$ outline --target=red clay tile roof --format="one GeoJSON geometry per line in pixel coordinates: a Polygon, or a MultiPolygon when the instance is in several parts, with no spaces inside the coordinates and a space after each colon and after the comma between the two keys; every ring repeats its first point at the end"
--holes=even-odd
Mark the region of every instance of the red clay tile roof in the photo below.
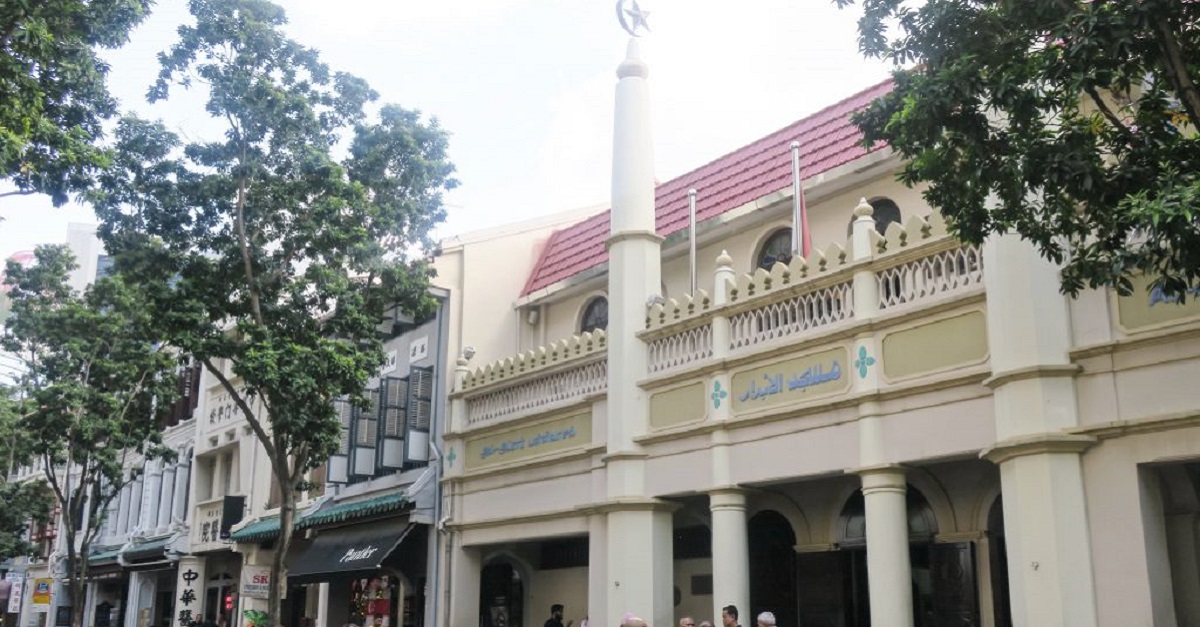
{"type": "MultiPolygon", "coordinates": [[[[697,222],[708,219],[791,185],[790,142],[800,141],[804,179],[820,174],[884,147],[878,143],[869,150],[860,145],[861,133],[850,121],[850,115],[892,89],[892,82],[888,80],[858,93],[699,168],[657,186],[655,195],[656,231],[663,238],[686,228],[688,223],[688,188],[702,189],[704,203],[698,210],[697,222]]],[[[532,271],[522,292],[524,296],[608,261],[605,245],[610,229],[610,210],[601,213],[552,234],[532,271]]]]}

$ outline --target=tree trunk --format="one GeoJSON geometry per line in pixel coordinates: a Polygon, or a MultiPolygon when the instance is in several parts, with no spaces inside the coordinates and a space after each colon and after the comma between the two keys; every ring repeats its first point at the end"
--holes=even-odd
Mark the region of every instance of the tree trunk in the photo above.
{"type": "Polygon", "coordinates": [[[295,487],[288,478],[281,478],[278,469],[281,465],[286,469],[287,464],[286,460],[273,460],[276,477],[280,484],[281,503],[280,508],[280,533],[275,548],[271,569],[271,583],[268,596],[268,614],[269,626],[254,626],[257,627],[278,627],[282,625],[282,601],[287,587],[286,558],[293,534],[295,514],[295,487]]]}

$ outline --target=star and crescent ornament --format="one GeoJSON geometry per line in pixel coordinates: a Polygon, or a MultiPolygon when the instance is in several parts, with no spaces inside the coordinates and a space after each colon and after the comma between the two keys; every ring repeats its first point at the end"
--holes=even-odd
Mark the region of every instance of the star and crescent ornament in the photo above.
{"type": "Polygon", "coordinates": [[[633,37],[639,37],[645,31],[651,31],[647,20],[651,12],[642,9],[636,0],[618,0],[616,4],[616,10],[621,27],[633,37]]]}

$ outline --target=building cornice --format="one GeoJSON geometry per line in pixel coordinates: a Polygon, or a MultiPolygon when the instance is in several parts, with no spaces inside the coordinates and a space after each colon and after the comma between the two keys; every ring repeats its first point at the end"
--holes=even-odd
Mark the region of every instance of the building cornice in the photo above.
{"type": "Polygon", "coordinates": [[[1047,433],[1013,438],[999,442],[980,453],[980,458],[999,464],[1024,456],[1053,454],[1080,454],[1097,443],[1099,439],[1090,435],[1077,435],[1062,433],[1047,433]]]}

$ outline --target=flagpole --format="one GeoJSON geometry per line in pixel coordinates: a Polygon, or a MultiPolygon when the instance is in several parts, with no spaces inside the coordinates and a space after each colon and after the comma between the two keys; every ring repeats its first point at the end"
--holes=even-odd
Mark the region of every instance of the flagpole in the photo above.
{"type": "Polygon", "coordinates": [[[803,210],[803,201],[801,183],[800,158],[800,144],[797,140],[790,143],[792,159],[793,201],[791,239],[792,257],[801,257],[805,255],[802,249],[803,235],[803,222],[801,214],[803,210]]]}
{"type": "Polygon", "coordinates": [[[689,260],[690,294],[695,295],[697,291],[696,252],[696,200],[697,192],[694,188],[688,189],[689,203],[689,260]]]}

